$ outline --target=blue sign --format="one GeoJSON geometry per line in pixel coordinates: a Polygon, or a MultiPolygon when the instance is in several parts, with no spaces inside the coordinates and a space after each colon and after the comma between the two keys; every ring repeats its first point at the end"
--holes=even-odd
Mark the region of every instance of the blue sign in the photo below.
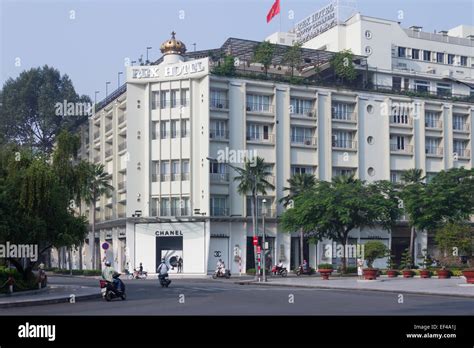
{"type": "Polygon", "coordinates": [[[106,242],[105,241],[102,245],[102,247],[105,251],[106,250],[109,248],[109,244],[106,242]]]}

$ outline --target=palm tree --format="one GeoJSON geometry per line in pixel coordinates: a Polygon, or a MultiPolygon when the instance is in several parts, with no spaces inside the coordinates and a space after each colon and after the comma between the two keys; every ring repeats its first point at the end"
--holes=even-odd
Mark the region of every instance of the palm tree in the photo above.
{"type": "MultiPolygon", "coordinates": [[[[93,252],[93,259],[92,261],[93,267],[97,267],[96,252],[95,234],[96,206],[96,202],[102,195],[110,193],[114,189],[112,185],[109,184],[110,179],[110,175],[104,171],[104,164],[89,164],[88,168],[86,171],[86,177],[83,179],[86,181],[86,185],[84,187],[84,196],[86,203],[90,205],[93,214],[92,218],[93,252]]],[[[102,264],[98,263],[99,270],[102,264]]]]}
{"type": "MultiPolygon", "coordinates": [[[[403,184],[401,185],[402,195],[407,205],[412,206],[416,205],[416,203],[409,202],[420,197],[417,194],[424,185],[423,169],[412,169],[406,170],[402,173],[401,177],[403,184]]],[[[408,215],[409,223],[411,231],[410,236],[410,243],[409,250],[412,260],[414,260],[414,240],[416,236],[416,231],[415,227],[416,221],[416,213],[413,209],[409,209],[408,215]]]]}
{"type": "MultiPolygon", "coordinates": [[[[272,175],[270,164],[264,162],[264,159],[260,157],[254,157],[252,160],[246,159],[244,163],[244,168],[232,167],[240,174],[233,179],[239,182],[237,189],[238,193],[242,195],[246,195],[251,191],[253,234],[254,238],[256,236],[257,218],[257,196],[259,193],[266,196],[266,189],[274,189],[274,185],[267,181],[267,178],[272,175]]],[[[257,255],[255,245],[254,248],[254,255],[255,265],[257,255]]]]}
{"type": "MultiPolygon", "coordinates": [[[[307,173],[297,173],[287,180],[289,187],[284,187],[282,191],[286,191],[289,193],[278,201],[286,207],[292,203],[295,197],[299,195],[299,194],[308,190],[315,186],[316,182],[315,176],[311,174],[307,173]]],[[[304,234],[303,229],[300,229],[300,264],[304,263],[303,262],[303,256],[304,242],[303,244],[304,234]]]]}

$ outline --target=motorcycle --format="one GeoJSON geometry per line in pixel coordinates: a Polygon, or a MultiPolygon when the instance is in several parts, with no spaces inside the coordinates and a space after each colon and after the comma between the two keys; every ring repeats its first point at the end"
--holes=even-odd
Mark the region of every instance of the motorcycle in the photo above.
{"type": "Polygon", "coordinates": [[[158,278],[159,278],[160,285],[167,288],[170,284],[171,282],[172,281],[168,279],[168,274],[163,275],[159,274],[158,278]]]}
{"type": "Polygon", "coordinates": [[[286,277],[288,272],[287,271],[286,267],[282,267],[278,269],[277,265],[273,266],[272,271],[271,271],[274,276],[279,275],[283,277],[286,277]]]}
{"type": "Polygon", "coordinates": [[[231,275],[230,270],[226,269],[225,269],[223,273],[220,269],[216,269],[216,270],[212,276],[213,279],[217,279],[219,277],[226,277],[224,278],[229,279],[231,275]]]}
{"type": "Polygon", "coordinates": [[[108,302],[115,298],[119,298],[119,297],[123,300],[127,299],[126,298],[125,286],[123,282],[119,279],[121,273],[117,273],[113,275],[113,278],[118,280],[119,281],[121,290],[116,289],[113,283],[114,282],[109,282],[105,280],[100,279],[100,285],[102,296],[108,302]]]}
{"type": "Polygon", "coordinates": [[[129,273],[128,276],[129,279],[147,279],[147,272],[145,271],[143,271],[140,273],[139,269],[136,269],[133,273],[129,273]]]}
{"type": "Polygon", "coordinates": [[[312,269],[308,266],[306,270],[304,269],[302,265],[301,264],[296,272],[296,275],[299,276],[302,274],[307,275],[311,275],[313,273],[312,269]]]}

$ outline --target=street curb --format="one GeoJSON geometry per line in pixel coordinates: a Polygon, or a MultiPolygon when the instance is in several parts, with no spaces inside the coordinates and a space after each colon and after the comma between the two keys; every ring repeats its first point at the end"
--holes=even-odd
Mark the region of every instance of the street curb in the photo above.
{"type": "MultiPolygon", "coordinates": [[[[61,303],[70,303],[70,294],[66,294],[59,297],[46,299],[32,299],[25,301],[5,303],[0,303],[0,308],[24,307],[26,306],[41,305],[61,303]]],[[[98,293],[83,295],[75,295],[74,299],[75,299],[76,303],[78,301],[93,299],[102,297],[102,295],[99,291],[98,293]]]]}
{"type": "Polygon", "coordinates": [[[245,285],[273,286],[283,287],[306,288],[321,289],[342,290],[342,291],[347,290],[370,291],[384,292],[400,294],[400,293],[407,294],[429,295],[432,296],[446,296],[455,297],[470,298],[474,298],[474,294],[471,295],[467,294],[443,294],[424,291],[403,290],[397,291],[398,290],[378,289],[356,288],[355,287],[345,288],[333,287],[313,285],[298,285],[278,284],[264,283],[252,281],[242,282],[237,282],[234,284],[245,285]]]}

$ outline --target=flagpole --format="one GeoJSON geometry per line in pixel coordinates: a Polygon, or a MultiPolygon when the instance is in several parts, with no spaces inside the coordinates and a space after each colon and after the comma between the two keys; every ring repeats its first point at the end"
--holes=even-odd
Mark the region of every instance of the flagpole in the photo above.
{"type": "Polygon", "coordinates": [[[281,17],[282,13],[281,8],[281,3],[280,1],[280,5],[279,18],[280,16],[279,21],[279,32],[281,32],[281,17]]]}

